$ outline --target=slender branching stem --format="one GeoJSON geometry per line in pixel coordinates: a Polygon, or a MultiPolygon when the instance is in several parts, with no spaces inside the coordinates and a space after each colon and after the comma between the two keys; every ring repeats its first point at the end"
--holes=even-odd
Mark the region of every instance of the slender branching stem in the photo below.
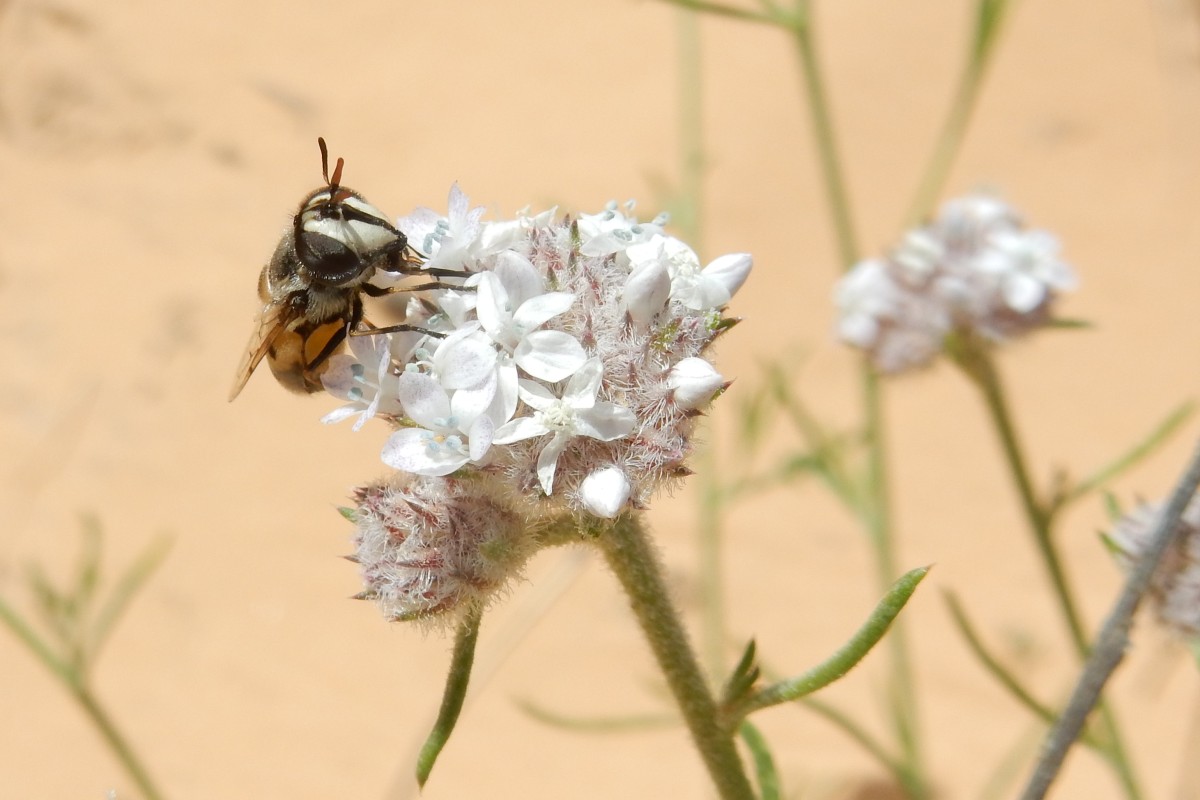
{"type": "Polygon", "coordinates": [[[755,795],[733,742],[732,733],[720,725],[717,705],[690,646],[678,614],[669,597],[657,555],[637,515],[624,515],[598,537],[597,542],[626,593],[633,611],[686,721],[692,737],[722,800],[753,800],[755,795]]]}
{"type": "Polygon", "coordinates": [[[164,797],[155,785],[131,746],[117,728],[113,721],[84,680],[78,678],[67,683],[72,695],[81,707],[138,788],[145,800],[160,800],[164,797]]]}
{"type": "MultiPolygon", "coordinates": [[[[1056,601],[1067,627],[1073,646],[1082,661],[1089,657],[1091,646],[1053,534],[1053,516],[1037,495],[1001,381],[990,353],[983,343],[970,339],[965,339],[956,345],[955,359],[980,390],[1001,444],[1005,460],[1017,488],[1023,510],[1037,550],[1049,578],[1056,601]]],[[[1109,745],[1109,760],[1128,798],[1135,800],[1141,796],[1114,712],[1101,701],[1098,711],[1109,745]]]]}
{"type": "Polygon", "coordinates": [[[1104,686],[1121,661],[1128,646],[1132,618],[1148,588],[1153,574],[1163,555],[1177,534],[1179,520],[1200,486],[1200,448],[1198,448],[1167,504],[1152,536],[1150,545],[1127,579],[1126,583],[1100,633],[1065,710],[1050,733],[1034,772],[1022,795],[1022,800],[1041,800],[1060,770],[1069,749],[1080,734],[1090,712],[1098,703],[1104,686]]]}

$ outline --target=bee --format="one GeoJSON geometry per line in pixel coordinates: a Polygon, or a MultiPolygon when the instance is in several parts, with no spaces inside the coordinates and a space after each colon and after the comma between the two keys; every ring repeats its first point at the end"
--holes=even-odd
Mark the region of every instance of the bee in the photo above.
{"type": "Polygon", "coordinates": [[[324,138],[318,138],[325,184],[306,196],[259,278],[258,293],[263,303],[228,398],[234,400],[264,357],[277,380],[288,390],[310,394],[323,389],[320,377],[328,366],[329,359],[343,347],[347,336],[422,329],[402,324],[376,329],[364,320],[362,294],[377,297],[399,291],[417,291],[445,286],[437,282],[397,289],[383,288],[369,283],[378,270],[395,275],[419,274],[435,277],[462,276],[449,270],[423,270],[421,257],[409,247],[406,235],[391,224],[383,213],[341,182],[344,159],[338,158],[331,178],[328,169],[328,151],[324,138]]]}

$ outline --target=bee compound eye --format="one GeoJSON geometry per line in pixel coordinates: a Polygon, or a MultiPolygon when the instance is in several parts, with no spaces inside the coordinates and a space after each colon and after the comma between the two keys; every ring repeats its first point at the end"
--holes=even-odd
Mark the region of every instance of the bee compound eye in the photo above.
{"type": "Polygon", "coordinates": [[[314,280],[323,284],[335,286],[346,284],[359,277],[366,266],[357,253],[340,240],[318,233],[304,232],[297,243],[297,255],[314,280]]]}

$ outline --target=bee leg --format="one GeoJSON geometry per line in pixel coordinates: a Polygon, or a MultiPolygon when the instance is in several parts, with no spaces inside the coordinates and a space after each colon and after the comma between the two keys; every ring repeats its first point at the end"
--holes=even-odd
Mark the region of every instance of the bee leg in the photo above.
{"type": "Polygon", "coordinates": [[[416,325],[402,324],[397,324],[378,328],[372,327],[364,329],[356,329],[349,332],[349,336],[362,336],[373,335],[397,332],[416,332],[437,338],[445,338],[447,334],[426,329],[416,325]]]}
{"type": "Polygon", "coordinates": [[[461,291],[474,291],[475,287],[467,287],[434,281],[413,286],[392,287],[386,288],[380,287],[367,283],[362,285],[362,290],[371,297],[380,297],[399,293],[425,291],[437,289],[453,289],[461,291]]]}

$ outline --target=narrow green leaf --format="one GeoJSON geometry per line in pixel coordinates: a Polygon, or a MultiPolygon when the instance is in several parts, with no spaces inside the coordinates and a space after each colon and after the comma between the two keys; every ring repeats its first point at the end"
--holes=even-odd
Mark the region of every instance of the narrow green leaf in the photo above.
{"type": "Polygon", "coordinates": [[[749,751],[754,762],[760,800],[780,800],[780,788],[778,775],[772,754],[766,741],[759,730],[748,721],[743,721],[739,728],[739,735],[749,751]]]}
{"type": "Polygon", "coordinates": [[[339,506],[337,509],[338,513],[346,520],[352,523],[357,523],[357,509],[343,506],[339,506]]]}
{"type": "Polygon", "coordinates": [[[1123,517],[1125,513],[1116,495],[1110,491],[1105,491],[1103,497],[1104,507],[1110,522],[1114,523],[1118,520],[1123,517]]]}
{"type": "Polygon", "coordinates": [[[728,706],[733,705],[741,701],[759,678],[760,672],[756,662],[756,641],[752,638],[748,643],[738,663],[726,683],[722,696],[722,704],[728,706]]]}
{"type": "Polygon", "coordinates": [[[70,594],[72,611],[80,617],[85,617],[99,585],[103,539],[102,529],[99,520],[95,515],[88,514],[81,517],[82,537],[82,545],[76,569],[76,577],[70,594]]]}
{"type": "Polygon", "coordinates": [[[72,645],[74,628],[69,599],[56,589],[40,565],[36,563],[30,563],[26,569],[26,577],[29,589],[34,598],[34,606],[42,622],[62,647],[68,648],[72,645]]]}
{"type": "Polygon", "coordinates": [[[1054,711],[1036,699],[1021,683],[984,645],[974,626],[970,622],[957,596],[950,592],[945,592],[944,597],[955,624],[971,650],[984,666],[1013,696],[1022,705],[1045,722],[1052,724],[1056,717],[1054,711]]]}
{"type": "Polygon", "coordinates": [[[416,770],[416,776],[419,787],[424,786],[440,753],[452,733],[463,705],[468,687],[482,615],[482,609],[473,609],[462,621],[457,632],[452,657],[438,717],[418,756],[416,770]]]}
{"type": "Polygon", "coordinates": [[[49,670],[57,675],[68,684],[73,683],[71,668],[55,654],[50,646],[42,640],[28,623],[9,605],[0,598],[0,619],[13,633],[49,670]]]}
{"type": "MultiPolygon", "coordinates": [[[[1022,705],[1046,724],[1053,724],[1057,718],[1057,712],[1047,705],[1037,700],[1029,690],[1019,681],[1015,675],[1001,664],[998,658],[986,648],[976,629],[969,620],[957,596],[947,591],[944,596],[953,619],[961,634],[971,650],[988,672],[1022,705]]],[[[1085,744],[1102,753],[1106,752],[1092,735],[1085,733],[1082,740],[1085,744]]]]}
{"type": "Polygon", "coordinates": [[[518,698],[515,702],[520,709],[534,719],[548,725],[570,731],[585,733],[620,733],[649,730],[678,726],[681,720],[677,715],[661,714],[631,715],[618,717],[575,717],[562,714],[549,710],[529,700],[518,698]]]}
{"type": "Polygon", "coordinates": [[[1093,323],[1087,320],[1066,318],[1055,318],[1050,320],[1046,323],[1046,327],[1057,329],[1067,329],[1071,330],[1084,329],[1090,329],[1094,327],[1093,323]]]}
{"type": "Polygon", "coordinates": [[[910,571],[897,580],[885,596],[877,605],[869,618],[845,645],[840,648],[828,659],[795,678],[776,683],[756,693],[738,708],[733,718],[738,719],[760,709],[799,699],[841,678],[852,668],[878,643],[928,572],[931,567],[922,567],[910,571]]]}
{"type": "Polygon", "coordinates": [[[1172,412],[1141,441],[1107,465],[1097,470],[1090,476],[1077,484],[1062,497],[1058,508],[1064,507],[1104,485],[1149,455],[1168,440],[1194,412],[1195,404],[1188,401],[1172,412]]]}
{"type": "Polygon", "coordinates": [[[130,564],[106,598],[91,626],[85,646],[88,663],[93,663],[107,638],[135,596],[163,562],[171,546],[171,540],[166,537],[160,537],[148,545],[144,551],[130,564]]]}

